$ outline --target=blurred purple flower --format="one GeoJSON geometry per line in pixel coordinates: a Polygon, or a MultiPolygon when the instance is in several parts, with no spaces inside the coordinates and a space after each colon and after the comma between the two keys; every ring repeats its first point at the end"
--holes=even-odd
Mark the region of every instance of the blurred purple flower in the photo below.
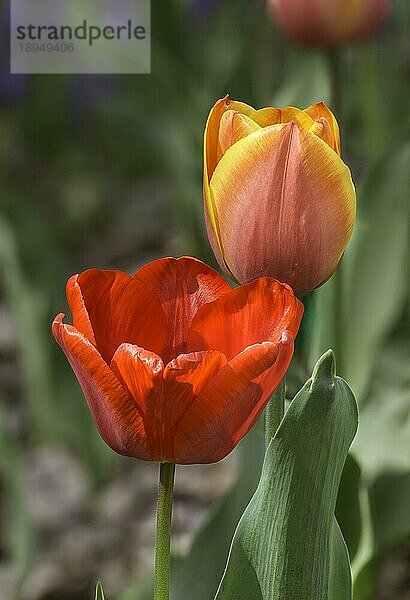
{"type": "Polygon", "coordinates": [[[74,75],[71,80],[69,86],[69,94],[73,100],[73,104],[78,107],[88,107],[100,101],[108,100],[119,93],[121,89],[120,78],[118,75],[103,74],[86,74],[82,75],[74,75]]]}
{"type": "Polygon", "coordinates": [[[18,75],[10,73],[10,4],[8,0],[3,5],[0,15],[0,105],[6,105],[15,103],[17,101],[24,99],[29,86],[29,79],[27,75],[18,75]]]}
{"type": "Polygon", "coordinates": [[[209,16],[210,14],[217,5],[221,3],[221,0],[194,0],[192,6],[192,11],[196,17],[200,17],[201,18],[209,16]]]}
{"type": "Polygon", "coordinates": [[[207,11],[213,8],[214,5],[218,3],[218,0],[196,0],[195,4],[196,4],[197,9],[203,11],[207,11]]]}

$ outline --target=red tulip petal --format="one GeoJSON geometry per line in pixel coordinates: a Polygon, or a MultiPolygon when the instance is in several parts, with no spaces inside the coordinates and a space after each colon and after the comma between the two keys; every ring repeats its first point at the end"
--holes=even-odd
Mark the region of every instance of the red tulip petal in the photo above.
{"type": "Polygon", "coordinates": [[[141,269],[135,274],[135,279],[146,289],[150,290],[161,304],[166,318],[166,325],[168,333],[167,348],[161,355],[165,364],[178,355],[186,353],[187,349],[187,334],[192,318],[199,308],[231,290],[227,282],[214,270],[200,261],[189,257],[185,257],[178,259],[166,258],[152,262],[141,269]]]}
{"type": "Polygon", "coordinates": [[[303,312],[303,305],[297,300],[289,287],[269,278],[260,278],[233,290],[209,304],[199,309],[192,321],[188,337],[190,350],[207,349],[222,351],[230,360],[248,346],[266,341],[279,342],[283,331],[289,330],[294,338],[298,330],[303,312]]]}
{"type": "Polygon", "coordinates": [[[226,363],[226,358],[219,352],[194,353],[180,356],[167,365],[165,369],[162,361],[158,356],[143,349],[129,344],[124,344],[116,351],[111,364],[113,370],[135,401],[142,416],[147,437],[150,445],[152,460],[175,462],[174,445],[175,431],[180,419],[207,383],[226,363]]]}
{"type": "Polygon", "coordinates": [[[289,333],[279,345],[269,342],[254,345],[247,348],[220,371],[209,383],[180,421],[175,440],[175,461],[182,464],[217,462],[228,455],[239,441],[249,430],[256,421],[271,395],[282,379],[290,362],[293,351],[293,340],[289,333]]]}
{"type": "Polygon", "coordinates": [[[159,302],[154,294],[137,280],[129,275],[120,271],[90,269],[71,279],[67,289],[68,300],[73,316],[73,323],[79,325],[80,329],[89,340],[95,344],[104,360],[109,364],[115,351],[121,343],[130,343],[145,347],[157,353],[161,353],[165,345],[167,336],[165,315],[159,302]]]}
{"type": "MultiPolygon", "coordinates": [[[[149,403],[148,399],[153,396],[159,398],[162,393],[162,377],[164,366],[163,362],[159,356],[138,346],[124,342],[116,351],[111,362],[111,369],[135,401],[142,416],[145,418],[150,409],[149,403]]],[[[157,410],[160,403],[157,401],[153,408],[157,410]]]]}
{"type": "MultiPolygon", "coordinates": [[[[231,367],[237,374],[245,379],[251,380],[261,388],[262,394],[260,401],[252,410],[248,418],[242,425],[238,422],[236,435],[238,441],[247,433],[256,421],[267,402],[282,380],[285,375],[291,361],[294,350],[294,338],[289,330],[285,330],[282,334],[278,345],[275,344],[277,350],[277,354],[273,368],[269,363],[274,354],[272,348],[272,354],[267,350],[264,359],[267,362],[259,361],[257,356],[258,352],[254,346],[249,347],[242,352],[229,362],[231,367]]],[[[264,342],[265,345],[272,342],[264,342]]]]}
{"type": "Polygon", "coordinates": [[[134,400],[143,419],[146,433],[151,448],[151,460],[165,460],[169,452],[169,442],[167,432],[168,424],[164,414],[164,405],[162,380],[164,365],[160,357],[139,347],[128,344],[122,344],[115,353],[111,363],[112,369],[134,400]]]}
{"type": "Polygon", "coordinates": [[[66,287],[66,294],[69,306],[72,314],[73,326],[87,338],[96,347],[96,343],[94,333],[81,291],[77,281],[79,275],[73,275],[68,281],[66,287]]]}
{"type": "Polygon", "coordinates": [[[151,460],[151,454],[145,433],[143,422],[141,416],[135,403],[119,382],[91,342],[73,326],[62,323],[63,314],[59,314],[55,319],[52,327],[53,335],[65,353],[78,379],[101,436],[112,449],[123,455],[132,456],[146,460],[151,460]]]}
{"type": "Polygon", "coordinates": [[[169,363],[166,367],[164,374],[164,395],[167,408],[167,420],[175,427],[193,402],[201,393],[208,383],[227,363],[226,357],[220,351],[207,351],[203,352],[197,352],[181,355],[169,363]]]}

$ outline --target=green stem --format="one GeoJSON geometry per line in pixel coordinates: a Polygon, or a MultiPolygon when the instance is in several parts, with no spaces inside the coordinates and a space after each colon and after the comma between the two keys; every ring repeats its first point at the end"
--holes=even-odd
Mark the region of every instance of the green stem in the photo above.
{"type": "Polygon", "coordinates": [[[343,265],[340,263],[337,269],[333,276],[333,301],[334,323],[334,351],[337,362],[338,374],[345,377],[344,370],[343,329],[344,329],[343,306],[343,265]]]}
{"type": "MultiPolygon", "coordinates": [[[[334,339],[333,343],[335,355],[338,363],[338,372],[343,376],[343,301],[342,297],[343,291],[343,278],[342,265],[339,265],[332,278],[333,288],[333,305],[334,327],[334,339]]],[[[328,52],[329,77],[331,94],[331,109],[335,114],[342,130],[343,128],[343,105],[342,82],[342,70],[340,49],[336,48],[330,48],[328,52]]]]}
{"type": "Polygon", "coordinates": [[[170,546],[172,507],[175,470],[175,464],[169,463],[160,463],[157,510],[156,531],[155,565],[154,586],[154,600],[169,600],[170,576],[170,546]]]}
{"type": "Polygon", "coordinates": [[[340,50],[336,48],[329,49],[327,54],[330,85],[330,97],[331,109],[335,114],[338,121],[342,121],[343,116],[342,113],[342,89],[341,66],[341,61],[340,50]]]}
{"type": "Polygon", "coordinates": [[[285,399],[286,377],[284,377],[275,392],[270,399],[265,411],[265,447],[267,448],[271,440],[274,436],[284,415],[285,409],[285,399]]]}

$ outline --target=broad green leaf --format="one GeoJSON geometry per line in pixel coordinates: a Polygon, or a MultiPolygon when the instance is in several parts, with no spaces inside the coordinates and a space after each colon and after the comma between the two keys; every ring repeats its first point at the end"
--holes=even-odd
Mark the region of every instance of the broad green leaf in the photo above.
{"type": "Polygon", "coordinates": [[[410,186],[410,143],[406,142],[383,158],[368,175],[358,190],[358,219],[353,238],[337,274],[341,281],[338,289],[338,280],[334,277],[316,293],[317,317],[312,338],[311,363],[329,346],[335,348],[340,374],[348,380],[360,403],[367,392],[376,357],[385,338],[396,324],[403,308],[408,291],[408,252],[408,224],[409,220],[408,193],[410,186]],[[335,346],[335,324],[343,334],[335,346]],[[388,219],[385,214],[388,206],[388,219]]]}
{"type": "Polygon", "coordinates": [[[352,583],[349,556],[344,538],[336,518],[333,518],[333,523],[331,528],[330,547],[329,582],[328,594],[327,596],[328,600],[349,600],[351,596],[352,583]]]}
{"type": "Polygon", "coordinates": [[[101,582],[97,582],[95,592],[95,600],[105,600],[105,598],[102,585],[101,582]]]}
{"type": "Polygon", "coordinates": [[[410,534],[410,472],[406,473],[392,473],[381,476],[374,482],[369,491],[372,516],[375,532],[375,543],[376,553],[381,556],[394,549],[406,540],[410,534]]]}
{"type": "Polygon", "coordinates": [[[354,562],[354,580],[355,600],[372,600],[382,560],[391,552],[405,542],[410,534],[410,429],[409,425],[410,409],[410,382],[408,368],[410,358],[406,332],[401,327],[402,339],[396,336],[386,345],[376,365],[375,376],[370,391],[369,397],[363,408],[360,427],[353,445],[353,451],[362,468],[365,478],[363,486],[361,507],[362,533],[359,550],[354,562]]]}
{"type": "Polygon", "coordinates": [[[353,563],[354,587],[354,600],[373,600],[376,586],[379,577],[381,562],[393,551],[408,540],[410,533],[410,473],[392,473],[380,476],[369,488],[363,490],[362,497],[362,506],[363,534],[357,558],[353,563]]]}
{"type": "Polygon", "coordinates": [[[19,260],[17,242],[13,230],[0,214],[0,272],[4,286],[6,301],[13,311],[23,375],[23,381],[25,397],[30,406],[33,432],[48,437],[53,435],[54,425],[56,420],[55,407],[52,402],[54,395],[50,385],[51,377],[51,371],[49,345],[49,324],[47,299],[44,291],[33,287],[29,284],[25,277],[19,260]]]}
{"type": "Polygon", "coordinates": [[[265,448],[269,446],[271,440],[274,436],[284,416],[286,399],[286,375],[270,399],[265,409],[265,448]]]}
{"type": "Polygon", "coordinates": [[[354,441],[352,450],[362,469],[368,481],[373,481],[382,474],[390,472],[410,473],[410,373],[408,367],[410,363],[410,349],[407,336],[402,339],[394,338],[386,344],[376,364],[375,374],[370,390],[369,396],[361,411],[361,421],[358,433],[354,441]]]}
{"type": "Polygon", "coordinates": [[[0,479],[3,489],[4,530],[1,535],[12,560],[15,572],[15,587],[14,594],[16,599],[20,597],[20,588],[30,568],[34,555],[34,536],[33,527],[28,514],[26,499],[22,483],[23,473],[23,456],[22,449],[16,441],[8,432],[0,410],[0,479]]]}
{"type": "Polygon", "coordinates": [[[330,90],[327,69],[326,58],[319,52],[307,52],[291,48],[290,47],[287,59],[290,64],[288,66],[288,74],[282,86],[275,94],[272,104],[279,107],[289,105],[304,108],[320,100],[325,100],[329,101],[330,95],[330,90]]]}
{"type": "Polygon", "coordinates": [[[357,552],[360,540],[362,526],[361,519],[360,500],[359,496],[361,481],[361,471],[359,466],[351,452],[350,452],[345,463],[339,487],[336,509],[336,517],[341,529],[349,551],[350,558],[353,559],[357,552]]]}
{"type": "Polygon", "coordinates": [[[409,238],[408,234],[409,218],[408,193],[410,186],[410,143],[407,142],[382,160],[369,175],[360,189],[358,197],[359,208],[361,215],[348,259],[345,263],[343,296],[342,301],[345,308],[344,353],[345,375],[360,398],[368,387],[374,363],[383,340],[397,322],[403,309],[408,291],[409,263],[409,238]],[[388,218],[385,217],[388,205],[388,218]]]}
{"type": "Polygon", "coordinates": [[[357,427],[357,406],[353,395],[346,382],[335,376],[334,354],[329,350],[318,362],[311,378],[293,400],[266,453],[260,483],[235,532],[226,569],[216,596],[216,600],[277,600],[349,600],[351,592],[349,563],[345,546],[334,517],[334,513],[340,477],[346,457],[357,427]]]}

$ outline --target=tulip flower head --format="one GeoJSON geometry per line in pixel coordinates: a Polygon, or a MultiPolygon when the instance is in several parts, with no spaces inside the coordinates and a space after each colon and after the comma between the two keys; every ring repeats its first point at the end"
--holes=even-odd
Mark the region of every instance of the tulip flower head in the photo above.
{"type": "Polygon", "coordinates": [[[355,40],[366,39],[378,30],[385,18],[389,4],[388,0],[268,0],[268,5],[284,31],[297,42],[307,45],[318,46],[331,46],[355,40]]]}
{"type": "Polygon", "coordinates": [[[269,276],[289,284],[297,294],[303,294],[324,283],[335,271],[350,238],[355,220],[355,192],[349,170],[340,157],[340,142],[337,121],[328,107],[322,102],[302,110],[292,107],[280,109],[270,107],[257,110],[241,102],[232,101],[227,97],[215,103],[209,115],[204,134],[204,186],[205,216],[209,240],[219,264],[226,273],[241,284],[262,276],[269,276]]]}
{"type": "Polygon", "coordinates": [[[263,278],[233,290],[218,273],[200,261],[187,257],[181,259],[165,258],[146,265],[132,277],[120,271],[89,270],[70,278],[67,284],[67,296],[74,325],[63,324],[63,314],[57,315],[52,327],[54,336],[66,355],[78,379],[100,433],[107,444],[118,453],[142,459],[186,464],[215,462],[225,457],[253,425],[285,373],[293,353],[293,341],[299,327],[304,307],[289,287],[269,278],[263,278]]]}

